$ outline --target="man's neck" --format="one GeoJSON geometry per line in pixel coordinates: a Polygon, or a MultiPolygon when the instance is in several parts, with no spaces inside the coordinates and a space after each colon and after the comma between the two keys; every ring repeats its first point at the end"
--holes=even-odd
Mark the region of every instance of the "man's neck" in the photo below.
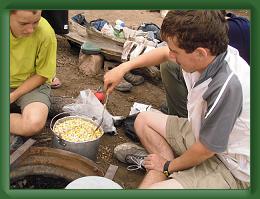
{"type": "Polygon", "coordinates": [[[208,66],[208,65],[212,63],[216,57],[217,56],[209,56],[201,65],[201,69],[197,71],[201,74],[208,66]]]}

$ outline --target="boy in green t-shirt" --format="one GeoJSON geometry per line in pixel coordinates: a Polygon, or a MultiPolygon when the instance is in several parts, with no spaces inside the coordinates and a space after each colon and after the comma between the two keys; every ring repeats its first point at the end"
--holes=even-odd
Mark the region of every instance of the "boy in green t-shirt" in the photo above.
{"type": "MultiPolygon", "coordinates": [[[[31,136],[40,132],[45,125],[50,107],[50,83],[56,72],[56,59],[57,43],[54,31],[47,21],[41,17],[41,10],[15,10],[10,12],[10,111],[10,129],[11,135],[31,136]],[[17,113],[13,112],[13,106],[20,107],[21,113],[17,113]]],[[[11,144],[12,142],[12,136],[11,137],[11,144]]]]}

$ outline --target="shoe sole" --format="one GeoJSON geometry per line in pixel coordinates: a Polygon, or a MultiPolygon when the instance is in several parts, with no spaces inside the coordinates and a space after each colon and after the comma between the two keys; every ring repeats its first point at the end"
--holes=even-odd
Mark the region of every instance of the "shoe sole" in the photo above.
{"type": "Polygon", "coordinates": [[[127,82],[123,83],[121,84],[123,85],[120,85],[121,83],[114,88],[117,90],[123,92],[127,92],[131,90],[133,86],[133,85],[125,80],[127,82]]]}
{"type": "Polygon", "coordinates": [[[124,78],[125,80],[135,86],[139,85],[143,83],[144,83],[144,77],[138,75],[130,74],[129,75],[125,75],[124,78]],[[138,80],[134,80],[137,78],[138,78],[138,80]]]}
{"type": "Polygon", "coordinates": [[[127,92],[131,91],[132,87],[130,88],[117,88],[116,86],[115,90],[123,92],[127,92]]]}
{"type": "Polygon", "coordinates": [[[137,150],[142,151],[144,151],[145,154],[145,150],[144,148],[133,143],[130,142],[128,143],[121,144],[115,147],[114,150],[114,154],[118,160],[122,162],[127,163],[125,160],[125,159],[128,154],[134,154],[132,153],[139,151],[137,150]],[[128,151],[130,152],[127,152],[128,151]]]}

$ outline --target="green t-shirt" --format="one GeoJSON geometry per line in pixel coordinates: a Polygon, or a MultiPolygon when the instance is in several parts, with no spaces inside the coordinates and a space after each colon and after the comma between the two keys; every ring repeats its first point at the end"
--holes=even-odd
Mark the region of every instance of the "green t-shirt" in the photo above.
{"type": "Polygon", "coordinates": [[[35,74],[48,78],[47,83],[50,83],[52,79],[56,73],[56,60],[57,42],[54,30],[44,18],[41,18],[37,27],[33,34],[28,37],[19,38],[15,38],[10,31],[10,88],[16,88],[20,86],[23,82],[35,74]]]}

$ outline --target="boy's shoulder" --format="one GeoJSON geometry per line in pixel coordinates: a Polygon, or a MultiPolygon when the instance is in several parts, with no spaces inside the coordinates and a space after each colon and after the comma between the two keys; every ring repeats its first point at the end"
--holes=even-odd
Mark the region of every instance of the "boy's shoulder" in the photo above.
{"type": "Polygon", "coordinates": [[[35,32],[38,35],[43,38],[46,37],[55,37],[55,33],[53,29],[46,19],[45,20],[42,16],[39,22],[38,26],[35,32]]]}

